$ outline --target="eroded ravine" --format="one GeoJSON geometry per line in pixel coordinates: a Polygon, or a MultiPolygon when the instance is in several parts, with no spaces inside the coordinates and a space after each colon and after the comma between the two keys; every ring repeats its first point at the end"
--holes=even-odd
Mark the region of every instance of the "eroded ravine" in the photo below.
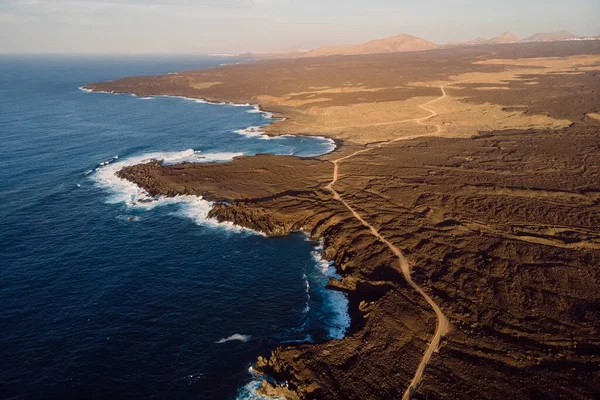
{"type": "MultiPolygon", "coordinates": [[[[437,326],[433,337],[426,350],[412,379],[410,384],[404,393],[403,400],[407,400],[411,399],[422,379],[424,371],[434,352],[438,350],[442,339],[448,332],[450,328],[450,323],[436,302],[426,293],[412,280],[410,265],[400,250],[383,236],[378,230],[369,223],[348,203],[341,196],[334,187],[339,175],[339,162],[347,160],[359,154],[372,150],[374,148],[366,148],[343,157],[333,160],[334,168],[332,181],[325,187],[332,192],[334,198],[346,207],[358,221],[370,230],[373,235],[387,246],[394,254],[398,258],[397,270],[402,273],[405,279],[410,286],[422,296],[435,312],[437,320],[437,326]]],[[[442,92],[442,96],[418,106],[429,112],[428,116],[406,120],[407,123],[413,121],[421,125],[432,126],[436,128],[434,134],[439,133],[442,129],[441,124],[431,124],[426,122],[439,114],[426,106],[447,97],[443,84],[440,88],[442,92]]],[[[408,137],[402,137],[378,144],[375,149],[399,140],[406,140],[408,137]]]]}

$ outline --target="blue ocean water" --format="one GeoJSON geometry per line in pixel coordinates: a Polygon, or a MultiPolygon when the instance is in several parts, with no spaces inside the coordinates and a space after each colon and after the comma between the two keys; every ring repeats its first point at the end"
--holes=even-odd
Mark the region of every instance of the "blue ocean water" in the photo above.
{"type": "Polygon", "coordinates": [[[165,199],[148,205],[130,202],[142,195],[137,188],[113,176],[122,165],[154,157],[170,161],[224,161],[237,154],[271,153],[310,156],[331,151],[332,143],[320,138],[286,137],[269,140],[246,127],[268,124],[269,117],[251,107],[206,104],[184,99],[159,97],[143,99],[127,95],[87,93],[77,88],[86,83],[134,75],[152,75],[197,68],[206,68],[237,60],[201,57],[125,57],[7,56],[0,58],[0,332],[0,397],[12,399],[150,398],[161,399],[236,399],[257,398],[253,390],[257,383],[247,371],[252,361],[283,343],[341,337],[348,325],[345,296],[323,288],[334,268],[320,258],[319,250],[301,234],[272,238],[205,220],[208,203],[196,198],[165,199]]]}

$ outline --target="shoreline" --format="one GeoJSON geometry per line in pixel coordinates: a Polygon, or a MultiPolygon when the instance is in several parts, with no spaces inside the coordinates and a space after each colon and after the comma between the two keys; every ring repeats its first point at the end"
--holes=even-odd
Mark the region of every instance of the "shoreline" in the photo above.
{"type": "MultiPolygon", "coordinates": [[[[255,109],[257,113],[261,113],[265,119],[273,120],[258,128],[273,125],[279,122],[283,122],[286,118],[284,113],[276,111],[271,111],[264,109],[262,104],[246,102],[247,103],[239,103],[232,101],[215,100],[203,97],[192,97],[180,95],[162,94],[154,94],[148,95],[140,94],[135,92],[98,90],[93,88],[87,87],[92,84],[86,84],[77,88],[81,91],[88,93],[94,93],[118,95],[129,95],[140,99],[161,98],[175,98],[197,102],[201,104],[206,104],[227,106],[236,107],[251,107],[255,109]],[[276,116],[281,114],[281,117],[276,116]]],[[[303,158],[318,158],[328,156],[340,151],[346,142],[339,138],[330,137],[322,135],[298,134],[294,134],[271,132],[259,131],[260,135],[271,138],[284,137],[302,137],[302,136],[330,141],[331,144],[335,146],[331,151],[319,155],[303,157],[297,156],[303,158]]],[[[251,126],[239,130],[245,130],[255,128],[251,126]]]]}
{"type": "MultiPolygon", "coordinates": [[[[350,291],[341,284],[343,271],[337,264],[334,257],[328,257],[324,249],[324,243],[325,237],[321,236],[316,237],[302,229],[287,231],[284,235],[299,233],[303,235],[307,241],[311,242],[312,249],[310,253],[317,264],[324,262],[332,266],[335,272],[333,276],[327,271],[321,271],[327,278],[327,282],[321,289],[328,291],[343,293],[346,299],[346,306],[341,319],[347,321],[341,336],[331,336],[322,342],[343,339],[348,333],[356,329],[359,324],[360,314],[357,309],[358,302],[352,300],[350,291]]],[[[143,96],[133,93],[120,93],[92,90],[83,85],[78,89],[87,93],[98,93],[118,95],[131,95],[141,99],[155,97],[176,98],[198,102],[204,104],[222,105],[237,107],[252,107],[266,119],[270,120],[265,126],[272,124],[280,120],[273,117],[274,113],[263,110],[260,104],[224,102],[211,101],[203,98],[194,98],[182,96],[163,95],[143,96]]],[[[211,225],[222,226],[226,229],[230,226],[266,237],[273,236],[271,232],[255,227],[251,227],[237,224],[233,221],[224,221],[214,214],[217,207],[224,203],[216,199],[204,198],[204,196],[194,196],[205,202],[210,209],[204,219],[211,225]]],[[[115,173],[116,177],[121,180],[136,185],[139,189],[138,195],[146,195],[147,199],[140,199],[142,203],[153,206],[155,202],[165,198],[176,200],[179,196],[152,195],[144,188],[133,181],[123,177],[121,173],[129,165],[125,165],[115,173]]],[[[251,368],[251,379],[244,388],[248,387],[253,383],[257,394],[273,398],[271,395],[261,394],[261,382],[270,375],[253,368],[261,358],[253,362],[251,368]]],[[[343,144],[342,140],[329,138],[322,136],[305,136],[312,138],[326,140],[333,143],[334,148],[326,153],[306,157],[290,155],[295,158],[320,160],[325,156],[334,154],[339,151],[343,144]]],[[[99,164],[100,169],[118,160],[118,156],[114,156],[110,161],[99,164]]],[[[251,155],[241,155],[220,163],[228,163],[240,158],[255,157],[251,155]]],[[[261,132],[261,134],[271,137],[302,136],[300,135],[279,135],[261,132]]],[[[312,340],[301,340],[296,344],[315,344],[312,340]]],[[[97,168],[89,173],[85,172],[85,176],[99,172],[97,168]]],[[[281,157],[282,155],[273,154],[274,157],[281,157]]],[[[285,345],[285,343],[279,343],[277,347],[285,345]]],[[[218,161],[210,161],[207,163],[218,163],[218,161]]],[[[132,164],[129,166],[144,165],[142,164],[132,164]]],[[[161,163],[162,159],[153,161],[161,163]]],[[[133,206],[138,204],[132,200],[133,206]]]]}
{"type": "MultiPolygon", "coordinates": [[[[226,202],[211,209],[214,218],[280,236],[300,229],[324,241],[325,256],[334,262],[343,279],[329,281],[328,287],[347,292],[356,318],[343,340],[278,347],[268,358],[260,357],[253,369],[277,379],[263,384],[260,392],[292,399],[437,397],[474,393],[482,397],[524,397],[516,376],[528,376],[527,385],[544,394],[560,388],[571,361],[590,366],[594,359],[562,339],[593,346],[594,328],[587,317],[567,311],[595,299],[593,287],[574,288],[564,276],[583,279],[594,272],[589,263],[598,256],[594,195],[579,197],[581,188],[595,189],[597,180],[595,120],[584,116],[598,112],[593,105],[599,46],[593,45],[540,44],[533,53],[516,46],[499,46],[493,55],[476,49],[449,49],[419,54],[379,55],[288,61],[171,76],[135,77],[87,86],[143,95],[155,93],[184,94],[189,98],[253,100],[290,118],[268,132],[300,134],[307,129],[347,141],[328,155],[308,159],[261,156],[241,158],[218,166],[181,164],[176,167],[143,164],[129,170],[130,180],[157,193],[211,195],[226,202]],[[569,306],[561,311],[552,306],[557,295],[569,306]],[[551,294],[544,290],[544,279],[552,279],[556,290],[551,294]],[[450,82],[462,82],[447,97],[444,87],[450,82]],[[548,318],[558,321],[550,327],[544,323],[548,318]],[[568,168],[556,170],[556,161],[568,168]],[[567,328],[576,320],[579,328],[567,328]],[[530,303],[518,302],[524,295],[530,303]]],[[[585,398],[596,379],[588,375],[573,398],[585,398]]]]}

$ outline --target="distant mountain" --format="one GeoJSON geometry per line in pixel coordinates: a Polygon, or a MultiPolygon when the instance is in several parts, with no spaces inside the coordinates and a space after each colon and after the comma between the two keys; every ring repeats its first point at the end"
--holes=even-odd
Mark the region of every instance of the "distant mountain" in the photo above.
{"type": "Polygon", "coordinates": [[[313,57],[333,55],[353,55],[364,54],[387,53],[403,52],[428,50],[438,48],[435,44],[420,38],[406,34],[399,35],[382,39],[373,40],[362,44],[345,46],[332,46],[319,48],[306,52],[302,57],[313,57]]]}
{"type": "Polygon", "coordinates": [[[564,40],[575,39],[578,37],[573,34],[565,30],[559,32],[545,33],[537,33],[529,37],[524,39],[524,41],[532,41],[536,42],[551,41],[559,41],[564,40]]]}
{"type": "Polygon", "coordinates": [[[511,33],[506,32],[494,38],[488,40],[484,43],[494,44],[501,43],[509,43],[520,42],[520,39],[515,35],[511,33]]]}
{"type": "Polygon", "coordinates": [[[487,39],[482,37],[478,37],[472,40],[465,42],[461,43],[461,45],[477,45],[490,44],[511,43],[520,42],[520,39],[516,35],[506,32],[498,36],[491,39],[487,39]]]}
{"type": "Polygon", "coordinates": [[[477,38],[476,38],[467,42],[462,43],[462,44],[473,45],[483,44],[488,43],[488,39],[482,38],[483,37],[479,37],[477,38]]]}

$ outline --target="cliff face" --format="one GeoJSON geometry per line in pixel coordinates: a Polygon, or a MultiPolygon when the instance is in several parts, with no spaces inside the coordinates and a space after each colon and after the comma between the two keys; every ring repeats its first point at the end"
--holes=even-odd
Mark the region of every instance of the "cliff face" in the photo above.
{"type": "MultiPolygon", "coordinates": [[[[596,151],[600,138],[594,128],[577,127],[560,131],[496,133],[473,139],[426,138],[396,143],[366,152],[340,165],[341,178],[336,186],[342,195],[407,256],[413,266],[413,277],[442,306],[454,327],[428,369],[419,393],[427,398],[527,398],[558,393],[560,398],[588,398],[598,392],[600,366],[595,356],[600,350],[598,324],[597,293],[600,283],[600,235],[595,227],[600,226],[600,158],[596,151]]],[[[399,399],[411,379],[435,327],[435,317],[428,306],[392,266],[396,257],[324,189],[325,181],[319,174],[331,171],[326,161],[301,161],[293,166],[302,183],[290,175],[270,196],[254,197],[240,188],[233,199],[223,195],[249,177],[227,174],[232,170],[251,170],[259,159],[263,172],[252,172],[271,183],[277,180],[269,177],[282,160],[293,163],[293,158],[265,156],[239,159],[228,164],[167,166],[156,164],[128,167],[121,175],[151,190],[170,195],[171,182],[181,183],[184,192],[210,177],[212,198],[229,200],[227,204],[216,204],[209,216],[277,236],[302,229],[314,238],[324,238],[326,256],[335,261],[343,280],[329,282],[332,289],[348,292],[353,323],[346,338],[325,343],[284,346],[256,362],[255,369],[287,384],[264,382],[262,392],[302,399],[399,399]],[[307,168],[318,172],[314,177],[307,168]]]]}

